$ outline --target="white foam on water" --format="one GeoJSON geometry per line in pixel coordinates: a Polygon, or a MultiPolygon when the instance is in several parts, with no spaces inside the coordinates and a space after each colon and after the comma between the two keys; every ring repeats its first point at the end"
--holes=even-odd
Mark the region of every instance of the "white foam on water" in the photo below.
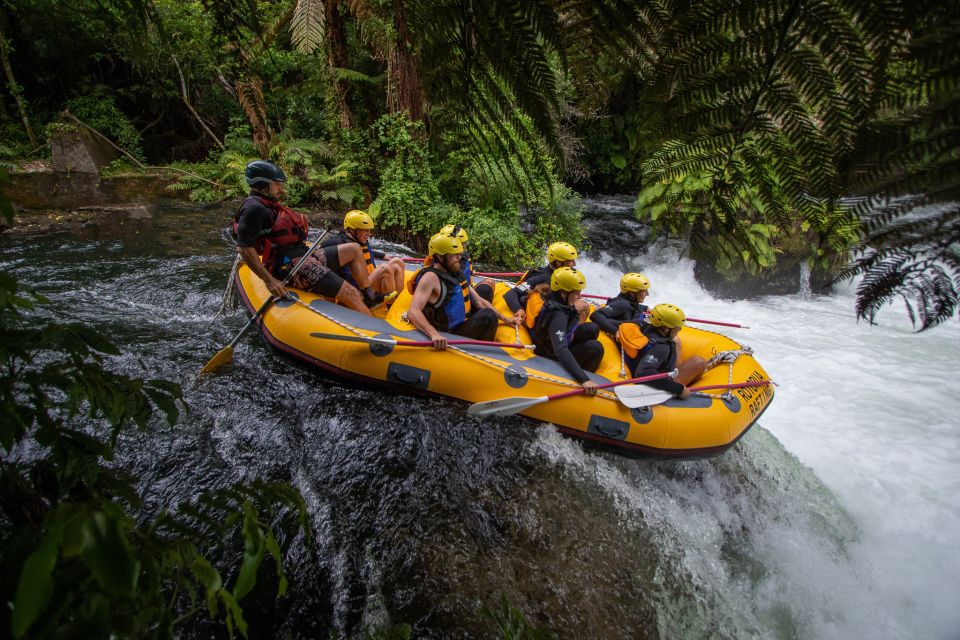
{"type": "MultiPolygon", "coordinates": [[[[855,520],[861,533],[844,558],[816,557],[818,545],[796,540],[805,533],[770,530],[765,553],[779,553],[777,582],[787,591],[810,601],[791,603],[794,611],[807,609],[815,637],[960,638],[960,396],[955,378],[960,360],[960,324],[956,320],[921,334],[914,333],[903,306],[891,306],[878,317],[878,327],[855,320],[853,285],[842,286],[832,295],[770,296],[751,301],[716,300],[695,282],[692,263],[670,248],[656,247],[630,261],[630,269],[644,272],[653,283],[648,303],[668,302],[679,305],[689,316],[750,325],[750,331],[698,325],[720,331],[754,348],[757,359],[778,384],[776,397],[760,423],[821,479],[855,520]]],[[[589,293],[615,295],[621,272],[609,266],[606,255],[594,253],[578,262],[587,277],[589,293]]]]}

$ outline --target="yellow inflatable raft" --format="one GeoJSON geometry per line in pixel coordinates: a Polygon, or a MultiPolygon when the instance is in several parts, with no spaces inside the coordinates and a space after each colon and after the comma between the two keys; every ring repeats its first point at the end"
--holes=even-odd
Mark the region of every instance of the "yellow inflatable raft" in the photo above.
{"type": "MultiPolygon", "coordinates": [[[[410,392],[433,393],[474,403],[509,397],[532,397],[545,396],[580,388],[557,362],[513,347],[469,346],[448,347],[447,351],[317,338],[314,333],[421,341],[427,339],[404,318],[412,296],[404,290],[388,310],[382,307],[368,317],[308,292],[291,289],[291,299],[276,302],[266,310],[259,325],[263,338],[277,350],[343,378],[410,392]]],[[[720,454],[735,443],[754,424],[774,397],[773,385],[715,392],[715,397],[692,396],[686,400],[672,399],[652,407],[630,409],[619,402],[612,389],[599,391],[595,398],[577,395],[529,407],[522,414],[557,426],[563,433],[639,453],[671,457],[694,457],[720,454]]],[[[734,363],[716,366],[696,382],[697,386],[770,379],[750,353],[741,353],[734,363]]],[[[687,326],[681,330],[682,360],[696,354],[708,359],[719,351],[740,350],[742,346],[723,335],[687,326]]],[[[264,285],[246,266],[241,266],[234,278],[244,304],[251,316],[270,295],[264,285]]],[[[608,337],[601,334],[606,356],[592,379],[599,384],[623,380],[619,347],[608,337]]],[[[516,344],[516,329],[501,324],[496,339],[505,344],[516,344]]],[[[507,310],[502,297],[510,285],[498,283],[494,303],[503,311],[507,310]]],[[[521,343],[532,344],[526,328],[520,328],[521,343]]],[[[408,266],[408,279],[416,269],[408,266]]]]}

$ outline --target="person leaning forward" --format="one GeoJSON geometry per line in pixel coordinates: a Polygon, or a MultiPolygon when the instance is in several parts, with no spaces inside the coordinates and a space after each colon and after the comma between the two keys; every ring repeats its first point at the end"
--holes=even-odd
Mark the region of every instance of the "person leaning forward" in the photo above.
{"type": "MultiPolygon", "coordinates": [[[[309,224],[306,216],[279,203],[284,191],[285,173],[276,165],[262,159],[247,164],[245,177],[251,191],[234,216],[233,229],[240,258],[265,284],[272,295],[279,297],[287,295],[281,280],[295,263],[308,252],[306,241],[309,224]]],[[[369,316],[369,312],[359,291],[333,272],[343,264],[355,265],[358,275],[357,280],[368,300],[375,299],[375,293],[369,290],[369,283],[361,249],[356,243],[318,249],[292,279],[291,286],[336,299],[339,303],[369,316]]]]}
{"type": "MultiPolygon", "coordinates": [[[[387,258],[385,253],[371,249],[369,243],[374,227],[374,221],[367,213],[359,210],[352,210],[345,214],[342,231],[327,236],[322,243],[323,247],[357,244],[360,248],[370,286],[377,294],[388,294],[400,291],[404,283],[404,264],[401,258],[387,258]],[[383,260],[379,265],[376,260],[383,260]]],[[[337,271],[340,276],[355,286],[360,286],[353,274],[354,265],[351,263],[342,265],[337,271]]]]}
{"type": "Polygon", "coordinates": [[[428,252],[433,262],[420,270],[408,284],[412,291],[413,296],[408,312],[408,318],[415,327],[431,339],[435,349],[445,349],[448,341],[439,332],[448,332],[473,339],[489,341],[494,340],[499,320],[511,326],[518,326],[519,320],[513,317],[505,317],[497,311],[468,284],[461,273],[460,260],[464,248],[457,238],[440,232],[430,239],[428,252]]]}
{"type": "Polygon", "coordinates": [[[620,279],[620,294],[609,299],[606,304],[593,312],[590,319],[599,326],[601,330],[611,335],[615,335],[620,324],[626,321],[638,322],[644,319],[648,307],[642,304],[649,293],[650,285],[648,278],[641,273],[626,273],[620,279]]]}
{"type": "MultiPolygon", "coordinates": [[[[548,265],[526,271],[518,282],[516,287],[507,292],[504,296],[504,301],[512,311],[522,322],[530,311],[527,306],[531,299],[535,299],[533,292],[538,290],[544,295],[549,294],[551,277],[555,270],[561,267],[575,267],[578,253],[574,246],[566,242],[553,242],[548,248],[546,254],[548,265]]],[[[589,305],[583,299],[578,299],[575,304],[580,316],[580,321],[585,322],[589,313],[589,305]]],[[[527,321],[532,324],[532,319],[527,321]]]]}
{"type": "Polygon", "coordinates": [[[679,372],[676,380],[664,379],[644,383],[654,388],[669,392],[682,399],[691,395],[687,385],[701,376],[706,368],[706,363],[701,356],[693,356],[684,361],[679,362],[679,349],[676,337],[685,323],[685,313],[673,304],[658,304],[651,310],[649,323],[625,322],[619,326],[617,338],[624,351],[625,362],[635,378],[670,372],[676,368],[679,372]]]}
{"type": "Polygon", "coordinates": [[[603,345],[597,340],[600,330],[599,326],[591,322],[580,324],[580,315],[576,305],[586,284],[585,276],[575,268],[561,267],[553,271],[550,281],[551,292],[547,296],[533,326],[532,337],[538,355],[559,361],[573,378],[579,382],[589,396],[597,393],[597,384],[590,380],[586,371],[595,371],[603,359],[603,345]]]}

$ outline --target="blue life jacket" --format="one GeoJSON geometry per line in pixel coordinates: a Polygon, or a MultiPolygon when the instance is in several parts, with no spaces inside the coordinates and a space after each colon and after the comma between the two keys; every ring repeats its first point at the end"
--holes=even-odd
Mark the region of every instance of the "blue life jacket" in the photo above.
{"type": "Polygon", "coordinates": [[[422,269],[415,275],[415,283],[419,283],[422,276],[429,271],[438,275],[441,287],[441,292],[437,301],[424,306],[424,314],[433,326],[442,331],[451,331],[464,322],[471,311],[469,284],[462,274],[453,274],[430,266],[422,269]]]}

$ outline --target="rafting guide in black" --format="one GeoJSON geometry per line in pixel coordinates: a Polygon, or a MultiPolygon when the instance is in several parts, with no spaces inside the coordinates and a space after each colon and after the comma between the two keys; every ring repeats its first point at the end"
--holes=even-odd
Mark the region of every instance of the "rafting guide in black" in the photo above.
{"type": "Polygon", "coordinates": [[[650,282],[648,278],[642,274],[630,272],[623,275],[620,280],[620,294],[609,299],[605,305],[595,310],[589,319],[600,326],[601,330],[614,337],[620,324],[627,321],[639,322],[645,319],[645,314],[648,309],[643,303],[649,294],[650,282]]]}
{"type": "Polygon", "coordinates": [[[550,280],[551,293],[547,295],[534,323],[532,334],[537,354],[559,361],[573,378],[582,385],[585,395],[596,395],[597,384],[590,379],[586,371],[596,371],[603,358],[603,346],[597,339],[600,330],[599,326],[591,322],[580,324],[578,311],[575,304],[586,285],[586,280],[582,272],[570,267],[561,267],[553,271],[550,280]]]}
{"type": "Polygon", "coordinates": [[[618,328],[617,337],[623,351],[625,362],[634,377],[641,377],[671,371],[676,368],[679,373],[675,380],[664,379],[646,383],[651,387],[671,393],[681,399],[688,398],[691,392],[686,385],[699,378],[707,368],[707,362],[700,356],[693,356],[681,362],[679,360],[680,348],[676,337],[685,323],[685,313],[678,307],[671,304],[658,304],[651,310],[649,323],[629,321],[621,323],[618,328]]]}

